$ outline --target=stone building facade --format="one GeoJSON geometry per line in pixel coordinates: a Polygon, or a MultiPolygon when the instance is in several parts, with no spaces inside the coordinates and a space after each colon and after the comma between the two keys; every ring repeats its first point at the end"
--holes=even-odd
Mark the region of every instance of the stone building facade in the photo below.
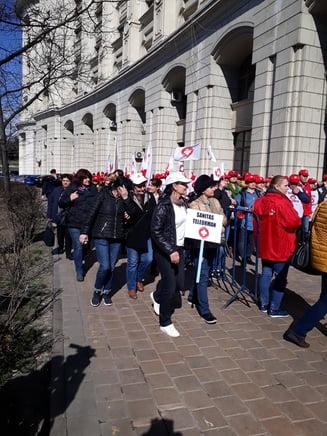
{"type": "MultiPolygon", "coordinates": [[[[117,147],[119,167],[123,167],[136,153],[140,154],[152,143],[153,171],[163,171],[174,149],[183,145],[202,144],[201,160],[185,164],[186,169],[193,167],[197,173],[210,172],[212,165],[205,150],[210,144],[218,161],[224,161],[226,169],[234,168],[242,172],[250,170],[265,176],[279,173],[288,174],[304,166],[310,169],[310,175],[320,177],[326,165],[326,69],[327,47],[327,1],[323,0],[123,0],[113,3],[99,3],[95,14],[98,24],[98,36],[79,46],[89,52],[90,81],[86,84],[77,80],[70,93],[65,92],[65,97],[49,104],[49,98],[41,102],[22,118],[19,125],[20,174],[47,174],[52,167],[61,172],[74,171],[83,166],[93,171],[103,170],[117,147]],[[105,53],[101,51],[104,44],[108,48],[105,53]]],[[[75,34],[79,44],[83,40],[83,35],[75,34]]]]}

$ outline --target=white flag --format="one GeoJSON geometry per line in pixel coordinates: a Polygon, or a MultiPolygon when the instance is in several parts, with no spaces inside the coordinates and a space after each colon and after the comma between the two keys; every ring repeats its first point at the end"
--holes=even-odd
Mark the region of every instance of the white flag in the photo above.
{"type": "Polygon", "coordinates": [[[221,162],[220,165],[213,168],[213,178],[216,182],[217,181],[224,175],[224,162],[221,162]]]}
{"type": "Polygon", "coordinates": [[[197,144],[193,146],[177,147],[174,152],[174,159],[177,161],[199,160],[201,155],[201,144],[197,144]]]}
{"type": "Polygon", "coordinates": [[[130,175],[136,174],[137,172],[137,167],[135,158],[134,155],[131,162],[130,171],[130,175]]]}
{"type": "Polygon", "coordinates": [[[152,148],[150,144],[149,144],[142,162],[141,168],[141,172],[145,174],[143,175],[149,179],[150,179],[152,175],[152,148]]]}
{"type": "Polygon", "coordinates": [[[171,155],[167,164],[165,171],[170,173],[174,171],[174,160],[173,155],[171,155]]]}
{"type": "Polygon", "coordinates": [[[118,138],[114,137],[115,148],[114,155],[114,160],[113,162],[114,170],[117,170],[119,168],[118,157],[118,150],[117,139],[118,138]]]}
{"type": "Polygon", "coordinates": [[[110,157],[108,157],[107,162],[107,163],[106,167],[105,172],[110,173],[114,172],[113,171],[113,163],[110,157]]]}
{"type": "Polygon", "coordinates": [[[216,159],[214,153],[213,153],[211,145],[207,145],[207,149],[208,159],[213,162],[216,162],[216,159]]]}

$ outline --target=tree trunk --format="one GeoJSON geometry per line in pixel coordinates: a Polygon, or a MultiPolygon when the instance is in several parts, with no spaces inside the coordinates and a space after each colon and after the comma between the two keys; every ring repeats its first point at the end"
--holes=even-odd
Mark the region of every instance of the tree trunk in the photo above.
{"type": "Polygon", "coordinates": [[[4,187],[5,194],[8,198],[10,194],[10,181],[9,166],[8,153],[7,144],[7,140],[4,121],[3,118],[3,113],[2,108],[0,103],[0,148],[2,168],[4,187]]]}

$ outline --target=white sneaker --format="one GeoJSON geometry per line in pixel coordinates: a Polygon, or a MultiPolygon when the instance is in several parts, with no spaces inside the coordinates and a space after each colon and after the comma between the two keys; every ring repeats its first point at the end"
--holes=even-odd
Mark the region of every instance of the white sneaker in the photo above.
{"type": "Polygon", "coordinates": [[[180,335],[180,334],[176,329],[174,326],[174,324],[171,324],[165,327],[160,327],[160,330],[168,335],[168,336],[173,337],[179,337],[180,335]]]}
{"type": "Polygon", "coordinates": [[[153,307],[154,311],[157,316],[159,316],[160,312],[160,307],[159,303],[156,302],[154,298],[154,292],[151,292],[150,295],[151,301],[152,299],[153,307]]]}

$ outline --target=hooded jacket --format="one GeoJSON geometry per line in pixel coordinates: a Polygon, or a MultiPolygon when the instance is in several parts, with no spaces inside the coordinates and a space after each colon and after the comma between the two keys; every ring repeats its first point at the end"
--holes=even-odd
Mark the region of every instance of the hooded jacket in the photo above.
{"type": "Polygon", "coordinates": [[[283,194],[276,190],[270,190],[262,197],[256,200],[254,204],[254,212],[258,218],[259,230],[255,223],[255,231],[256,235],[259,239],[259,255],[262,259],[277,262],[287,262],[296,250],[296,231],[302,223],[290,200],[283,194]]]}

